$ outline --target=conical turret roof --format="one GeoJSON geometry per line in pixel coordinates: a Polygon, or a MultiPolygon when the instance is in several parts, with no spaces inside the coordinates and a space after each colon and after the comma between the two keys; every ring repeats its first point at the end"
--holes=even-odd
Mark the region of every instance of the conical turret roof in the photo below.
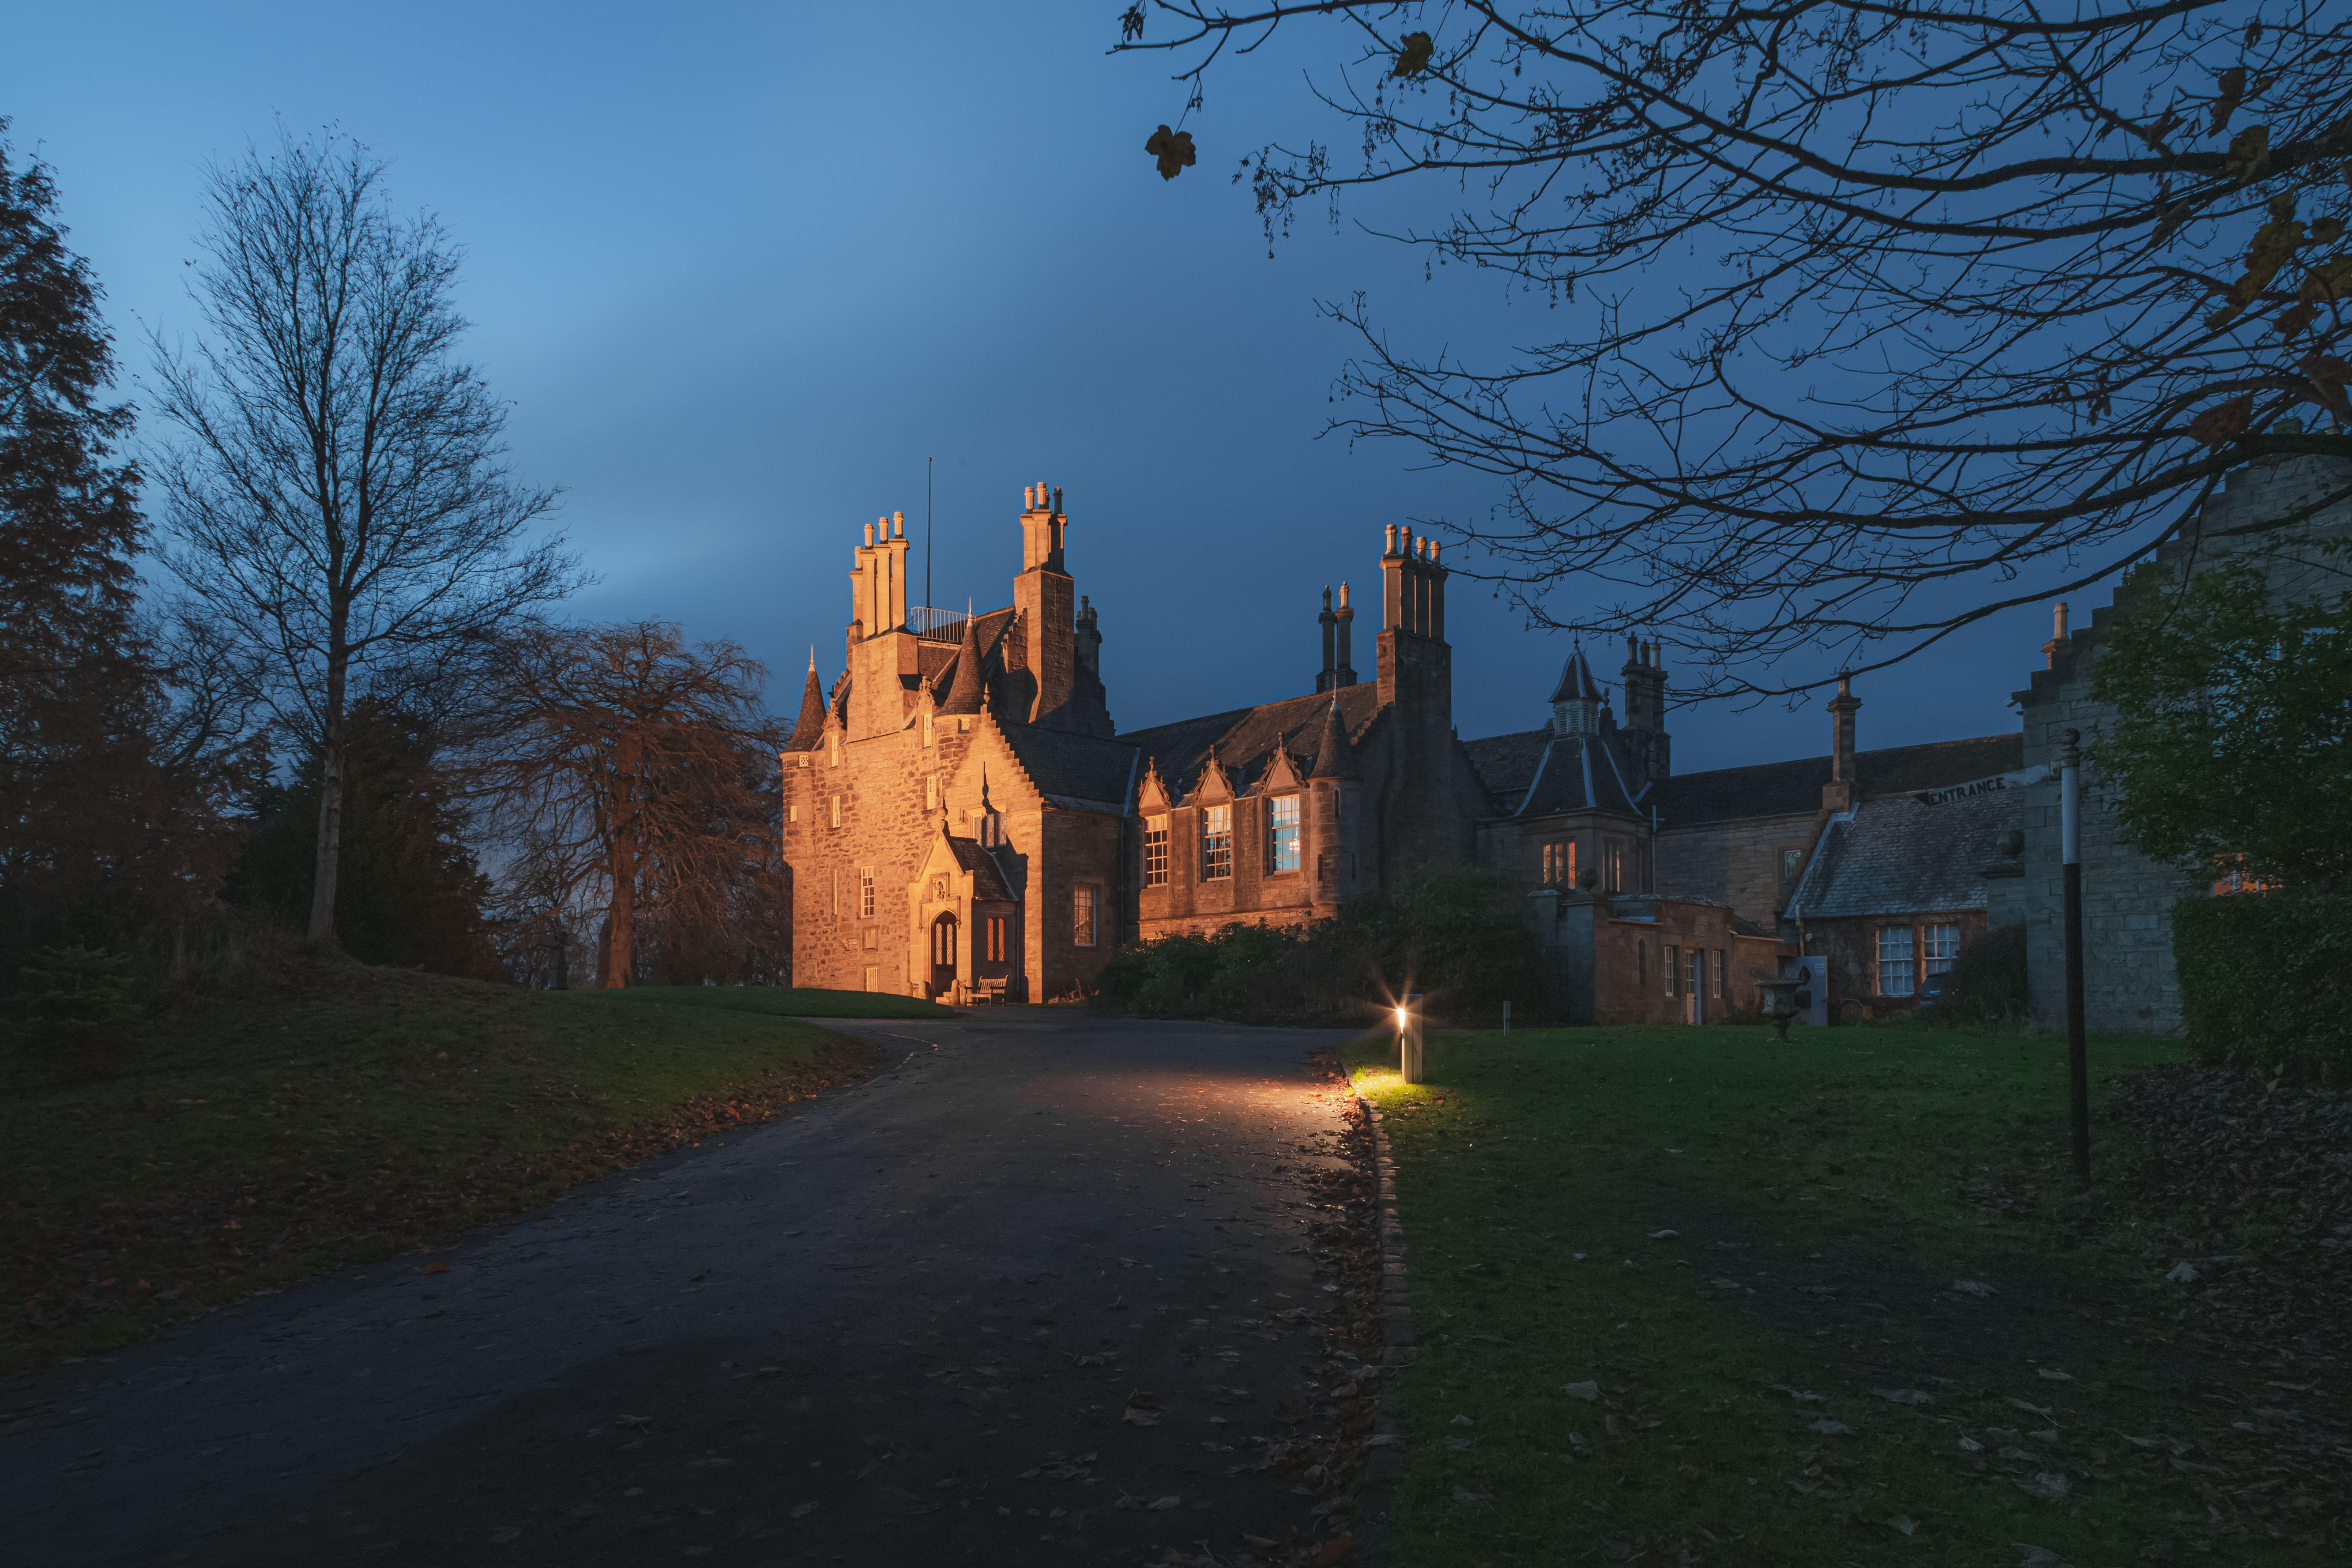
{"type": "Polygon", "coordinates": [[[1602,696],[1579,644],[1574,647],[1564,666],[1558,687],[1549,700],[1557,703],[1581,700],[1598,701],[1602,700],[1602,696]]]}
{"type": "Polygon", "coordinates": [[[1356,777],[1358,772],[1336,698],[1326,709],[1315,760],[1308,775],[1310,779],[1356,777]]]}
{"type": "Polygon", "coordinates": [[[939,710],[942,713],[953,715],[976,714],[982,710],[984,696],[978,635],[978,619],[968,614],[965,619],[953,682],[947,699],[939,710]]]}
{"type": "Polygon", "coordinates": [[[782,749],[788,752],[814,751],[819,747],[827,712],[827,703],[817,672],[813,650],[799,712],[793,732],[782,749]]]}

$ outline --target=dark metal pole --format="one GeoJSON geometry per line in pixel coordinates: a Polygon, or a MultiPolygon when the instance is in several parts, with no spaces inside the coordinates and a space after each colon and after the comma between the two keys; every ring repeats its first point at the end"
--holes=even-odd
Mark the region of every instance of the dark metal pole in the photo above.
{"type": "Polygon", "coordinates": [[[927,457],[926,518],[926,564],[924,602],[927,606],[930,604],[932,588],[932,567],[935,536],[932,475],[934,459],[927,457]]]}
{"type": "Polygon", "coordinates": [[[2088,1180],[2090,1159],[2080,837],[2079,731],[2064,731],[2060,756],[2063,901],[2065,1004],[2073,1160],[2077,1179],[2088,1180]]]}

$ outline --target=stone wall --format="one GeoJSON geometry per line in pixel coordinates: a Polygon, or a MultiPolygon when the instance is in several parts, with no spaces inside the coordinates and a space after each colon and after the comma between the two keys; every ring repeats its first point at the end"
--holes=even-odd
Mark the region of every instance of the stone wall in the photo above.
{"type": "MultiPolygon", "coordinates": [[[[2083,780],[2082,819],[2086,1026],[2093,1031],[2172,1032],[2181,1023],[2170,931],[2170,909],[2180,898],[2205,896],[2207,886],[2141,855],[2121,840],[2114,791],[2086,768],[2083,780]]],[[[2159,552],[2158,561],[2178,572],[2231,555],[2257,559],[2274,593],[2297,598],[2341,583],[2319,560],[2310,542],[2352,533],[2352,508],[2343,505],[2284,534],[2230,533],[2308,504],[2346,470],[2315,458],[2252,465],[2233,472],[2189,533],[2159,552]]],[[[2048,1026],[2063,1027],[2064,994],[2059,787],[2053,781],[2026,793],[2023,910],[2029,931],[2029,990],[2035,1018],[2048,1026]]],[[[2113,717],[2113,710],[2090,699],[2093,668],[2113,612],[2110,601],[2053,648],[2050,668],[2033,672],[2029,688],[2014,695],[2023,715],[2025,763],[2030,769],[2053,761],[2068,728],[2090,738],[2113,717]]]]}
{"type": "Polygon", "coordinates": [[[1706,955],[1706,973],[1697,1012],[1701,1021],[1717,1022],[1760,1011],[1757,977],[1776,973],[1779,944],[1773,939],[1741,935],[1732,929],[1733,911],[1722,904],[1655,897],[1611,899],[1608,895],[1540,889],[1529,897],[1529,915],[1555,1009],[1570,1024],[1689,1023],[1695,1014],[1688,982],[1688,957],[1694,950],[1706,955]],[[1668,952],[1675,954],[1675,982],[1668,987],[1668,952]],[[1723,991],[1715,989],[1719,968],[1723,991]]]}
{"type": "Polygon", "coordinates": [[[1809,855],[1820,836],[1821,814],[1734,820],[1661,829],[1655,844],[1655,889],[1664,895],[1704,900],[1728,905],[1738,916],[1770,929],[1793,881],[1783,879],[1781,869],[1785,852],[1809,855]]]}

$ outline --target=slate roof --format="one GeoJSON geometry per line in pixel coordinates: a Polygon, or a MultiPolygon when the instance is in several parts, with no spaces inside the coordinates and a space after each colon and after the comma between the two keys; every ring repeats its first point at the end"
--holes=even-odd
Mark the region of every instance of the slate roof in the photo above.
{"type": "Polygon", "coordinates": [[[1135,731],[1123,737],[1152,759],[1171,798],[1180,800],[1198,784],[1212,747],[1236,792],[1248,789],[1264,775],[1278,745],[1290,751],[1303,777],[1312,765],[1325,712],[1336,696],[1351,742],[1357,742],[1379,711],[1378,689],[1372,682],[1360,682],[1331,693],[1318,693],[1135,731]]]}
{"type": "Polygon", "coordinates": [[[991,852],[971,838],[949,836],[949,843],[961,868],[973,878],[974,898],[1006,902],[1015,901],[1001,868],[991,852]]]}
{"type": "MultiPolygon", "coordinates": [[[[1673,776],[1661,783],[1655,796],[1663,827],[1684,827],[1707,822],[1757,816],[1809,815],[1820,808],[1822,787],[1831,781],[1831,758],[1825,756],[1673,776]]],[[[2013,771],[2023,765],[2021,731],[1998,735],[1857,752],[1856,776],[1861,796],[1869,799],[1937,788],[2013,771]]]]}
{"type": "MultiPolygon", "coordinates": [[[[922,678],[931,681],[935,703],[944,707],[951,692],[961,657],[961,642],[952,648],[947,644],[918,641],[918,668],[922,678]],[[946,650],[943,661],[938,650],[946,650]]],[[[969,626],[979,645],[983,675],[1000,675],[1003,667],[999,645],[1016,611],[1011,606],[975,614],[969,626]]]]}
{"type": "Polygon", "coordinates": [[[1131,802],[1133,790],[1142,778],[1141,752],[1131,739],[1108,739],[1013,722],[1002,726],[1006,741],[1037,788],[1059,805],[1110,808],[1122,813],[1131,802]]]}
{"type": "Polygon", "coordinates": [[[1930,805],[1909,795],[1863,801],[1849,820],[1832,820],[1790,903],[1790,916],[1811,920],[1958,910],[1987,907],[1982,868],[1998,860],[2000,837],[2023,822],[2024,791],[2008,788],[1930,805]]]}
{"type": "Polygon", "coordinates": [[[1551,738],[1538,757],[1535,773],[1513,811],[1514,816],[1528,816],[1595,809],[1639,816],[1644,809],[1644,789],[1633,786],[1632,771],[1606,737],[1580,734],[1551,738]]]}
{"type": "Polygon", "coordinates": [[[1518,801],[1533,779],[1552,735],[1548,726],[1538,730],[1509,733],[1464,742],[1464,747],[1483,783],[1507,809],[1516,810],[1518,801]]]}

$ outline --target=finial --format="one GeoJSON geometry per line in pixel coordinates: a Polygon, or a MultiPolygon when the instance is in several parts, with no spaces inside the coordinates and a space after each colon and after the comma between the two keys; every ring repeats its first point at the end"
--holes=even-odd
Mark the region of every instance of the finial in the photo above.
{"type": "Polygon", "coordinates": [[[814,674],[816,670],[816,663],[814,652],[814,645],[810,645],[808,669],[811,674],[814,674]]]}

